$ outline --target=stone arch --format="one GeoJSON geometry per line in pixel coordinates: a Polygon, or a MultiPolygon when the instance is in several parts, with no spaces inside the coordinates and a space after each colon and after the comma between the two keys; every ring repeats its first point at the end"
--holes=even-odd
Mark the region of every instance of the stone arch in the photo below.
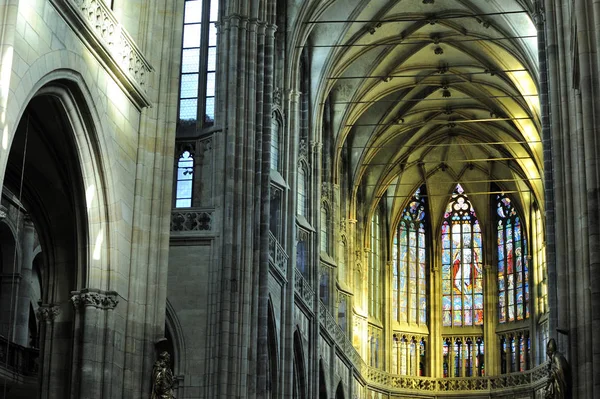
{"type": "Polygon", "coordinates": [[[321,399],[328,399],[328,391],[327,382],[324,365],[323,364],[323,359],[319,360],[319,371],[318,398],[321,399]]]}
{"type": "Polygon", "coordinates": [[[172,351],[171,355],[171,359],[173,363],[173,373],[181,379],[186,373],[186,359],[185,357],[187,349],[185,338],[181,324],[175,310],[169,300],[167,299],[166,303],[165,320],[165,335],[169,341],[169,346],[172,351]]]}
{"type": "Polygon", "coordinates": [[[293,382],[294,398],[299,399],[307,399],[307,382],[306,367],[301,335],[298,329],[294,332],[294,362],[293,367],[294,371],[293,382]]]}
{"type": "Polygon", "coordinates": [[[268,363],[269,371],[267,377],[270,382],[267,389],[268,389],[270,397],[274,398],[279,397],[279,379],[278,377],[280,368],[279,365],[279,345],[276,320],[275,318],[275,314],[272,300],[269,297],[268,304],[267,338],[268,346],[268,356],[269,358],[268,363]]]}
{"type": "Polygon", "coordinates": [[[79,370],[77,335],[80,328],[71,299],[73,293],[84,289],[109,290],[111,286],[106,271],[111,263],[109,258],[108,203],[106,192],[107,178],[100,160],[101,145],[96,131],[99,126],[91,98],[80,75],[72,71],[60,70],[45,76],[32,86],[33,93],[22,103],[17,124],[10,141],[8,155],[0,164],[4,170],[3,187],[20,195],[18,199],[23,213],[30,217],[39,241],[39,248],[31,249],[35,251],[36,276],[41,280],[39,292],[43,309],[36,309],[36,304],[24,310],[23,317],[31,317],[31,311],[40,310],[40,317],[51,320],[52,329],[44,322],[39,335],[40,343],[52,341],[52,345],[42,346],[40,353],[40,369],[44,370],[51,364],[55,372],[51,375],[42,375],[41,390],[55,390],[58,396],[67,397],[78,388],[70,383],[73,370],[79,370]]]}

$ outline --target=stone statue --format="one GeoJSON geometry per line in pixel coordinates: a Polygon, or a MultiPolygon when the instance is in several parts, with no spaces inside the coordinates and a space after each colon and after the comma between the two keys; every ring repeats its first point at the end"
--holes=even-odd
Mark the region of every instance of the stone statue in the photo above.
{"type": "Polygon", "coordinates": [[[555,340],[552,337],[547,344],[547,355],[550,361],[548,368],[549,372],[547,386],[546,384],[545,397],[547,399],[572,399],[572,389],[571,368],[562,353],[557,350],[557,345],[555,340]]]}
{"type": "Polygon", "coordinates": [[[158,360],[154,364],[152,372],[152,384],[151,399],[176,399],[173,393],[174,377],[172,371],[170,368],[170,355],[166,350],[160,353],[158,360]]]}

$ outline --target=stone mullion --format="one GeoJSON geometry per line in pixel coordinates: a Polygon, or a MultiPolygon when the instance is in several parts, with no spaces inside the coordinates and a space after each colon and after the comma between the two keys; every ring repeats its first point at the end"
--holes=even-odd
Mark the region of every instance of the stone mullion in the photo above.
{"type": "MultiPolygon", "coordinates": [[[[40,322],[40,371],[39,379],[40,381],[40,399],[53,399],[54,397],[51,387],[57,383],[56,373],[52,373],[53,355],[54,321],[60,312],[58,306],[47,304],[40,304],[37,313],[37,317],[40,322]]],[[[73,364],[73,370],[77,368],[77,364],[73,364]]],[[[71,395],[72,399],[79,397],[71,395]]],[[[71,382],[76,382],[72,378],[71,382]]]]}

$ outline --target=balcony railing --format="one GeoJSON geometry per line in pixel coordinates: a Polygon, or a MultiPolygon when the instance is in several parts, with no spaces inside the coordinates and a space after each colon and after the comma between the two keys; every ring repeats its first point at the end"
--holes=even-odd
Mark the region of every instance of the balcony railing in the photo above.
{"type": "Polygon", "coordinates": [[[344,356],[351,362],[353,366],[367,381],[371,385],[375,385],[382,389],[392,392],[411,390],[426,392],[459,392],[463,391],[480,392],[490,392],[512,388],[528,391],[532,391],[543,386],[546,380],[548,365],[545,363],[531,370],[523,372],[496,376],[474,377],[438,378],[414,376],[404,376],[390,373],[368,366],[349,340],[347,336],[324,304],[319,302],[319,321],[324,332],[330,336],[339,348],[339,355],[344,356]]]}
{"type": "Polygon", "coordinates": [[[269,261],[279,269],[283,274],[285,276],[287,272],[288,255],[287,254],[274,235],[269,231],[269,261]]]}
{"type": "Polygon", "coordinates": [[[310,284],[306,280],[301,273],[296,267],[295,272],[295,291],[300,297],[310,310],[314,304],[315,293],[310,284]]]}
{"type": "Polygon", "coordinates": [[[10,342],[4,337],[0,336],[0,368],[6,368],[23,376],[35,376],[38,372],[38,364],[37,360],[39,356],[39,350],[34,348],[29,348],[10,342]]]}
{"type": "Polygon", "coordinates": [[[109,7],[102,0],[51,0],[57,10],[95,56],[112,72],[127,94],[141,108],[149,106],[150,102],[147,96],[147,81],[153,69],[130,35],[119,22],[109,7]]]}

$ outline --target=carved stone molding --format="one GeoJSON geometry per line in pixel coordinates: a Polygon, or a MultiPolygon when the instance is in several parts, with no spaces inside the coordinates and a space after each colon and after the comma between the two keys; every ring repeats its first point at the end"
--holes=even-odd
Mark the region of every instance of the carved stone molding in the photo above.
{"type": "Polygon", "coordinates": [[[171,214],[171,232],[186,232],[209,231],[213,229],[212,223],[213,211],[211,210],[191,210],[186,212],[178,211],[173,211],[171,214]]]}
{"type": "Polygon", "coordinates": [[[72,292],[71,301],[76,309],[89,306],[101,309],[114,309],[118,303],[118,294],[114,291],[106,291],[87,289],[78,292],[76,291],[72,292]]]}
{"type": "Polygon", "coordinates": [[[58,315],[60,314],[60,310],[58,306],[54,305],[45,304],[41,304],[36,312],[36,316],[38,320],[49,323],[53,322],[58,315]]]}
{"type": "Polygon", "coordinates": [[[8,210],[5,206],[1,205],[0,206],[0,220],[1,220],[7,217],[8,210]]]}
{"type": "Polygon", "coordinates": [[[153,69],[134,41],[117,19],[104,1],[90,0],[50,0],[55,8],[76,34],[80,37],[82,41],[105,68],[114,76],[116,81],[139,109],[147,107],[151,104],[146,91],[146,82],[153,69]]]}

